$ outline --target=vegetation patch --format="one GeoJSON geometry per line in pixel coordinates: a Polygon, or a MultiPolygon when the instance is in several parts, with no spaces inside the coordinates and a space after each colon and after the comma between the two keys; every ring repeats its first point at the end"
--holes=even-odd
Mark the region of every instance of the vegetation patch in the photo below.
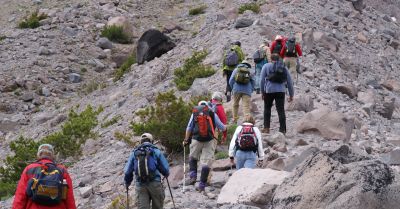
{"type": "Polygon", "coordinates": [[[121,119],[122,119],[122,116],[121,115],[117,115],[113,117],[109,120],[101,124],[101,128],[106,128],[110,126],[115,124],[116,123],[121,119]]]}
{"type": "Polygon", "coordinates": [[[4,36],[0,35],[0,42],[6,39],[6,36],[4,36]]]}
{"type": "Polygon", "coordinates": [[[134,141],[130,140],[132,139],[132,134],[125,134],[118,131],[117,130],[114,134],[114,136],[116,139],[125,143],[130,147],[132,147],[132,148],[137,146],[139,142],[138,141],[134,141]]]}
{"type": "Polygon", "coordinates": [[[121,79],[125,73],[129,72],[131,68],[132,65],[136,63],[136,54],[133,52],[123,64],[115,71],[114,76],[114,82],[115,82],[121,79]]]}
{"type": "Polygon", "coordinates": [[[196,15],[202,14],[206,12],[204,11],[208,8],[207,7],[206,5],[202,5],[194,8],[191,8],[189,11],[189,15],[193,16],[196,15]]]}
{"type": "Polygon", "coordinates": [[[47,18],[48,16],[45,14],[39,14],[38,11],[36,11],[29,15],[23,19],[23,20],[19,22],[18,27],[22,29],[29,28],[33,29],[39,27],[40,25],[40,21],[47,18]]]}
{"type": "Polygon", "coordinates": [[[225,159],[229,157],[228,153],[224,151],[220,152],[215,153],[215,158],[216,160],[225,159]]]}
{"type": "Polygon", "coordinates": [[[156,98],[155,105],[138,111],[135,114],[140,117],[140,122],[132,122],[131,127],[135,135],[140,135],[145,132],[151,133],[157,141],[158,139],[162,145],[166,147],[168,152],[175,151],[182,151],[182,141],[185,134],[186,126],[191,114],[191,110],[192,106],[191,103],[187,103],[181,98],[176,97],[173,91],[169,91],[164,93],[159,93],[156,98]]]}
{"type": "Polygon", "coordinates": [[[174,74],[175,76],[174,81],[177,86],[178,89],[181,90],[185,91],[189,89],[193,83],[196,78],[203,78],[208,77],[214,74],[216,72],[215,71],[211,66],[207,66],[203,64],[202,63],[208,54],[208,52],[206,51],[196,51],[198,52],[194,52],[192,56],[184,61],[184,65],[182,67],[175,69],[174,74]]]}
{"type": "Polygon", "coordinates": [[[53,145],[60,160],[70,157],[76,157],[81,154],[81,145],[85,143],[87,139],[92,137],[96,134],[91,130],[98,125],[97,116],[103,109],[101,107],[96,110],[89,105],[85,110],[79,113],[72,109],[69,114],[68,119],[63,125],[61,130],[36,141],[21,136],[19,139],[10,143],[10,149],[14,152],[14,156],[8,156],[4,161],[4,166],[0,168],[0,198],[13,196],[18,181],[23,170],[27,165],[35,160],[37,150],[40,144],[48,143],[53,145]]]}
{"type": "Polygon", "coordinates": [[[132,42],[131,41],[129,35],[125,33],[122,26],[110,25],[112,26],[105,26],[101,33],[101,37],[105,37],[109,39],[111,41],[123,44],[127,44],[132,42]]]}
{"type": "Polygon", "coordinates": [[[242,14],[247,10],[253,11],[255,13],[259,13],[260,11],[260,6],[256,3],[248,3],[241,5],[239,8],[239,14],[242,14]]]}

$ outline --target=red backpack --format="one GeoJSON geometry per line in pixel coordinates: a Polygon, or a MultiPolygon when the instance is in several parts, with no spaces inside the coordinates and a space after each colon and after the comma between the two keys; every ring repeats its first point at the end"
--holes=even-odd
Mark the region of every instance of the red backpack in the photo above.
{"type": "Polygon", "coordinates": [[[236,140],[236,146],[239,150],[246,151],[257,151],[258,145],[258,140],[253,128],[253,125],[242,125],[242,129],[238,135],[237,139],[236,140]]]}
{"type": "Polygon", "coordinates": [[[214,132],[214,125],[212,116],[214,114],[211,109],[209,109],[207,105],[201,105],[199,106],[195,106],[192,111],[193,115],[193,118],[195,126],[193,132],[193,139],[200,141],[209,141],[213,139],[215,135],[214,132]]]}

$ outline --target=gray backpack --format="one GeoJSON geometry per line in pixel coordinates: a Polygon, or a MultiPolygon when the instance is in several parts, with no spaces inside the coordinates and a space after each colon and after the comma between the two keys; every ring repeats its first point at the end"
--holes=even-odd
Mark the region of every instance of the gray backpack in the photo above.
{"type": "Polygon", "coordinates": [[[237,65],[238,63],[239,65],[239,57],[235,50],[231,49],[227,52],[227,53],[224,61],[226,66],[232,67],[237,65]]]}

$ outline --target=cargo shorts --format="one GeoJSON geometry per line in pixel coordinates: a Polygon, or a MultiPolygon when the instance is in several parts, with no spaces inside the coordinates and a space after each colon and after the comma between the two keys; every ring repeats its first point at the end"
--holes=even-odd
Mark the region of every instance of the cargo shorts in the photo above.
{"type": "Polygon", "coordinates": [[[200,160],[200,164],[203,166],[204,165],[211,167],[211,165],[214,160],[214,155],[217,145],[217,140],[215,139],[209,141],[203,142],[198,141],[193,139],[190,145],[190,152],[189,156],[197,160],[200,160]]]}

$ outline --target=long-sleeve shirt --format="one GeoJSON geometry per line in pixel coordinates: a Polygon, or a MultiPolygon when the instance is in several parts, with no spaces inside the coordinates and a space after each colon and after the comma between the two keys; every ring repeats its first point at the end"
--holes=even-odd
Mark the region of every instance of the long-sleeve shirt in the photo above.
{"type": "MultiPolygon", "coordinates": [[[[286,90],[286,83],[289,91],[289,95],[292,97],[294,96],[294,92],[293,83],[289,72],[285,66],[285,72],[287,76],[286,82],[280,83],[273,82],[266,79],[273,71],[273,69],[274,63],[268,63],[263,66],[261,73],[261,85],[260,83],[261,89],[261,93],[268,93],[285,92],[286,90]]],[[[282,65],[284,64],[280,61],[279,60],[277,64],[282,65]]]]}
{"type": "MultiPolygon", "coordinates": [[[[241,48],[237,45],[233,45],[230,49],[235,51],[237,54],[239,59],[238,62],[241,63],[244,59],[245,57],[243,52],[241,48]]],[[[226,71],[232,71],[234,70],[236,66],[228,66],[225,64],[226,52],[225,53],[223,57],[223,70],[226,71]]]]}
{"type": "Polygon", "coordinates": [[[300,45],[301,44],[296,43],[295,46],[296,56],[287,56],[286,53],[286,44],[283,46],[281,51],[280,54],[281,57],[295,57],[302,56],[302,51],[300,45]]]}
{"type": "Polygon", "coordinates": [[[56,165],[63,170],[63,177],[66,181],[68,186],[68,190],[66,199],[62,200],[60,204],[53,206],[49,206],[41,205],[32,201],[27,195],[26,192],[27,185],[29,180],[34,177],[36,173],[42,171],[41,164],[51,163],[55,163],[48,159],[40,159],[39,161],[31,164],[26,167],[22,173],[15,193],[15,197],[13,203],[12,209],[76,209],[73,191],[73,186],[72,181],[70,177],[66,168],[61,165],[56,165]]]}
{"type": "MultiPolygon", "coordinates": [[[[217,114],[212,114],[213,116],[213,120],[215,124],[214,124],[219,130],[224,131],[226,130],[226,128],[224,124],[222,123],[217,114]]],[[[186,130],[187,131],[193,132],[194,126],[195,126],[193,116],[193,114],[192,114],[189,120],[186,130]]]]}
{"type": "MultiPolygon", "coordinates": [[[[232,137],[229,148],[229,157],[234,157],[237,148],[236,147],[236,141],[238,136],[241,131],[243,126],[241,125],[239,125],[236,129],[232,137]]],[[[253,129],[256,135],[258,142],[258,146],[257,150],[259,158],[262,159],[264,158],[264,154],[262,142],[262,136],[260,131],[258,128],[258,127],[253,126],[253,129]]],[[[248,123],[243,123],[243,125],[252,125],[254,124],[248,123]]],[[[251,152],[253,151],[248,151],[251,152]]]]}
{"type": "Polygon", "coordinates": [[[243,64],[239,64],[238,66],[233,72],[229,80],[229,84],[231,87],[233,92],[236,93],[243,93],[249,95],[250,97],[255,87],[255,82],[253,76],[250,76],[250,82],[246,84],[242,84],[236,83],[235,78],[235,76],[237,72],[239,67],[245,67],[247,66],[243,64]]]}
{"type": "MultiPolygon", "coordinates": [[[[280,54],[280,53],[286,44],[286,38],[285,38],[281,40],[276,40],[271,43],[270,51],[272,55],[273,54],[278,41],[281,41],[282,47],[280,51],[277,53],[280,54]]],[[[284,57],[282,56],[281,56],[282,58],[284,57]]]]}
{"type": "MultiPolygon", "coordinates": [[[[169,173],[169,166],[168,162],[164,156],[159,149],[155,146],[148,142],[144,142],[141,146],[149,146],[153,148],[154,156],[154,157],[157,162],[157,169],[155,179],[152,181],[156,181],[160,182],[161,178],[160,173],[164,176],[168,177],[169,173]]],[[[133,180],[134,171],[135,165],[138,162],[135,158],[135,153],[136,149],[134,150],[133,150],[125,166],[124,171],[125,176],[124,178],[125,184],[129,186],[133,180]]],[[[141,184],[139,178],[136,178],[136,184],[139,185],[141,184]]]]}

